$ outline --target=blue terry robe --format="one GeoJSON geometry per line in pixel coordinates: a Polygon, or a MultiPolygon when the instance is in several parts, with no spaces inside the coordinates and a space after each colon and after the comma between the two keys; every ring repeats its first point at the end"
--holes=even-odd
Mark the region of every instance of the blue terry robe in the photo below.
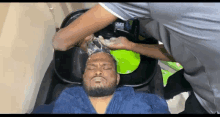
{"type": "MultiPolygon", "coordinates": [[[[139,92],[135,92],[133,88],[124,86],[122,87],[117,88],[107,108],[105,113],[108,114],[168,114],[170,113],[166,101],[160,97],[154,94],[145,93],[139,92]]],[[[82,86],[76,86],[74,87],[66,88],[55,101],[48,105],[42,105],[35,109],[32,113],[50,113],[57,114],[55,113],[70,114],[97,114],[97,113],[91,103],[87,94],[82,86]]]]}

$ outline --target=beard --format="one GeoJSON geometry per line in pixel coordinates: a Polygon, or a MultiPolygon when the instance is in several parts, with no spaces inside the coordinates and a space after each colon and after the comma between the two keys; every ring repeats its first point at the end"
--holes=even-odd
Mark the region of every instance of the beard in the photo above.
{"type": "Polygon", "coordinates": [[[112,95],[115,91],[117,87],[117,81],[115,80],[116,81],[112,83],[108,86],[98,87],[88,87],[88,86],[84,81],[83,79],[82,85],[83,83],[83,87],[85,91],[88,95],[88,96],[95,97],[101,97],[108,96],[112,95]]]}

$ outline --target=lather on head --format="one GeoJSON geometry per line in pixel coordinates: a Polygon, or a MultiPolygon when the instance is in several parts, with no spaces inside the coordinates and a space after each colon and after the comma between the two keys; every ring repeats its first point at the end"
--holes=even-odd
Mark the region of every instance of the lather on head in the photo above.
{"type": "Polygon", "coordinates": [[[94,54],[101,52],[102,52],[106,53],[110,55],[109,58],[110,56],[113,60],[115,65],[115,69],[117,73],[117,63],[115,59],[110,53],[110,49],[101,43],[100,38],[104,38],[101,36],[97,37],[99,38],[94,37],[94,38],[87,42],[87,46],[86,50],[89,57],[94,54]]]}

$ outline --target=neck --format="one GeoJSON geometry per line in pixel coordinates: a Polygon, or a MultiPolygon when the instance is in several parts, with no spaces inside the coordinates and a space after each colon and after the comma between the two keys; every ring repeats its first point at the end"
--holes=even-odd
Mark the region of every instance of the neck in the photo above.
{"type": "Polygon", "coordinates": [[[90,101],[106,101],[111,100],[111,99],[113,95],[109,95],[111,96],[98,97],[93,97],[89,96],[90,101]]]}
{"type": "Polygon", "coordinates": [[[109,95],[111,96],[97,97],[90,97],[89,95],[89,98],[94,108],[98,114],[104,114],[109,103],[112,98],[113,95],[109,95]]]}

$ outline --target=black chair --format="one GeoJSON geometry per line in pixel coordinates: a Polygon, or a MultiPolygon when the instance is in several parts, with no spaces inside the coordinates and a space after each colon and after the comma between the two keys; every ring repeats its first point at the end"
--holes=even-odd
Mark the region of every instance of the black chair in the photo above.
{"type": "MultiPolygon", "coordinates": [[[[51,63],[46,72],[41,84],[35,104],[34,109],[39,106],[45,104],[49,104],[56,99],[63,90],[67,87],[79,85],[81,85],[81,84],[77,82],[80,82],[79,78],[80,74],[79,69],[74,69],[77,67],[82,67],[82,62],[83,62],[87,61],[82,59],[85,58],[85,53],[78,47],[73,47],[73,48],[65,52],[55,51],[53,59],[51,63]],[[79,73],[78,75],[73,75],[73,71],[79,73]],[[65,69],[67,70],[62,70],[65,69]]],[[[133,73],[129,74],[120,75],[121,79],[119,85],[120,86],[124,85],[133,87],[136,91],[141,91],[143,92],[156,94],[162,97],[164,97],[164,93],[163,80],[161,70],[159,65],[158,64],[158,60],[141,55],[141,62],[139,66],[133,73]]],[[[61,26],[61,28],[63,28],[70,24],[78,14],[76,13],[82,12],[86,12],[85,11],[81,10],[83,11],[78,11],[70,13],[64,20],[61,26]]],[[[154,44],[158,44],[157,40],[153,38],[149,38],[142,41],[138,41],[136,38],[135,42],[137,43],[154,44]]]]}
{"type": "MultiPolygon", "coordinates": [[[[63,82],[56,74],[54,71],[54,65],[55,67],[54,58],[51,63],[46,72],[41,84],[37,97],[34,108],[33,110],[37,108],[39,106],[45,104],[49,104],[56,99],[63,90],[67,87],[69,87],[73,85],[78,85],[76,84],[71,84],[63,82]]],[[[150,78],[148,79],[152,79],[149,82],[143,85],[138,87],[134,87],[135,91],[143,91],[143,92],[156,94],[162,97],[164,97],[164,93],[163,80],[160,66],[159,65],[155,65],[155,74],[150,78]]]]}

